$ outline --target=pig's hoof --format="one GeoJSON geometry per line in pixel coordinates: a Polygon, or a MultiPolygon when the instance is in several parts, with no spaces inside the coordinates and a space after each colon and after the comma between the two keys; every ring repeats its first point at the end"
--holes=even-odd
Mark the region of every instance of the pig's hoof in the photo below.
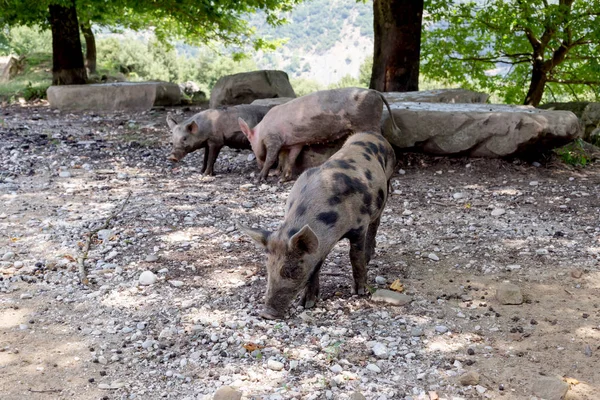
{"type": "Polygon", "coordinates": [[[306,300],[304,303],[303,307],[306,309],[309,309],[314,307],[316,303],[315,300],[306,300]]]}
{"type": "Polygon", "coordinates": [[[353,287],[351,291],[352,296],[353,295],[357,295],[362,296],[366,295],[366,289],[363,287],[356,289],[358,288],[353,287]]]}
{"type": "Polygon", "coordinates": [[[281,315],[280,315],[273,310],[267,309],[262,309],[264,310],[260,311],[259,315],[263,318],[272,320],[281,318],[281,315]]]}

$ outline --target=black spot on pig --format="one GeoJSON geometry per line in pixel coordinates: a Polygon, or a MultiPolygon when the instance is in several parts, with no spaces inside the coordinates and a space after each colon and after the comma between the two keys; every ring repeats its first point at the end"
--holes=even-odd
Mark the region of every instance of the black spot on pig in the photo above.
{"type": "Polygon", "coordinates": [[[300,203],[297,208],[296,210],[296,214],[299,216],[303,216],[306,212],[307,211],[307,207],[306,204],[302,203],[300,203]]]}
{"type": "Polygon", "coordinates": [[[372,174],[370,170],[368,169],[366,169],[365,174],[366,179],[370,181],[372,181],[373,177],[372,179],[372,174]]]}
{"type": "Polygon", "coordinates": [[[306,176],[309,177],[313,175],[317,170],[319,168],[314,167],[312,168],[311,168],[305,171],[306,176]]]}
{"type": "Polygon", "coordinates": [[[356,141],[351,144],[354,145],[355,145],[363,147],[366,146],[366,142],[362,141],[356,141]]]}
{"type": "Polygon", "coordinates": [[[376,202],[377,209],[380,210],[383,206],[385,198],[385,194],[383,190],[383,189],[380,188],[378,191],[376,202]]]}
{"type": "Polygon", "coordinates": [[[333,194],[341,197],[342,198],[352,195],[352,194],[363,193],[367,192],[368,190],[367,186],[358,178],[353,178],[341,172],[333,173],[333,180],[335,184],[333,194]]]}
{"type": "Polygon", "coordinates": [[[300,230],[296,228],[293,228],[289,229],[287,233],[288,237],[289,238],[290,238],[296,234],[296,233],[300,230]]]}
{"type": "Polygon", "coordinates": [[[348,170],[356,170],[356,167],[350,164],[348,161],[344,160],[330,160],[332,161],[328,161],[325,165],[324,168],[336,168],[348,170]]]}
{"type": "Polygon", "coordinates": [[[387,155],[387,150],[383,143],[379,143],[378,146],[379,152],[385,155],[386,153],[387,155]]]}
{"type": "Polygon", "coordinates": [[[364,160],[371,161],[371,156],[365,152],[364,154],[363,152],[363,157],[366,159],[364,160]]]}
{"type": "Polygon", "coordinates": [[[334,211],[330,211],[328,212],[324,212],[320,213],[317,215],[317,219],[325,224],[330,226],[334,226],[337,221],[339,217],[338,213],[334,211]]]}
{"type": "Polygon", "coordinates": [[[355,164],[356,162],[357,161],[351,158],[347,160],[349,161],[348,162],[352,164],[355,164]]]}
{"type": "Polygon", "coordinates": [[[289,204],[289,209],[293,209],[292,208],[295,202],[295,199],[292,199],[289,204]]]}
{"type": "Polygon", "coordinates": [[[378,147],[375,143],[369,142],[367,143],[368,149],[370,149],[372,152],[372,154],[377,154],[379,152],[379,148],[378,147]]]}
{"type": "Polygon", "coordinates": [[[329,205],[333,205],[332,206],[340,204],[342,201],[342,200],[339,195],[335,195],[331,197],[328,200],[329,205]]]}

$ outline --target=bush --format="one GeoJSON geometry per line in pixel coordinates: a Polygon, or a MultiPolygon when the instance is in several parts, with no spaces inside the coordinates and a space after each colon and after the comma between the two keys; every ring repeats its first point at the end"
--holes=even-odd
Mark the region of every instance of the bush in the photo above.
{"type": "Polygon", "coordinates": [[[297,78],[289,80],[297,96],[301,96],[317,91],[324,89],[324,87],[316,81],[310,79],[304,78],[297,78]]]}
{"type": "Polygon", "coordinates": [[[27,54],[36,52],[41,53],[52,51],[52,45],[51,32],[48,30],[43,30],[38,27],[16,26],[17,27],[5,28],[3,29],[4,33],[0,33],[0,51],[4,48],[3,52],[7,54],[27,55],[27,54]]]}

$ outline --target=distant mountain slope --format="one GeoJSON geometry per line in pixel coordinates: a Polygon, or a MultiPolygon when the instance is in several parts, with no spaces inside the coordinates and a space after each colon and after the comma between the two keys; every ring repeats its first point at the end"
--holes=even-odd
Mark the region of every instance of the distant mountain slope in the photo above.
{"type": "Polygon", "coordinates": [[[257,34],[267,39],[287,39],[286,43],[274,53],[259,53],[254,57],[260,68],[272,68],[283,69],[292,77],[301,77],[313,79],[325,85],[338,81],[345,75],[358,76],[359,67],[366,57],[373,54],[373,17],[372,2],[361,3],[354,0],[310,0],[301,4],[287,16],[289,23],[278,27],[269,26],[259,15],[252,18],[251,22],[257,29],[257,34]]]}

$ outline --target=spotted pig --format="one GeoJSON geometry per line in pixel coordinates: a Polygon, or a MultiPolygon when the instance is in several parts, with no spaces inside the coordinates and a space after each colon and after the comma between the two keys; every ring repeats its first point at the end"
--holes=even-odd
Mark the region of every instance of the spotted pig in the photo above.
{"type": "Polygon", "coordinates": [[[201,148],[205,149],[203,165],[201,172],[207,175],[213,175],[215,162],[222,147],[226,146],[237,149],[251,149],[250,144],[245,135],[240,131],[238,118],[244,118],[252,126],[258,124],[264,117],[271,107],[267,106],[245,105],[240,105],[231,107],[205,110],[178,124],[170,114],[167,117],[167,123],[172,132],[172,138],[173,148],[168,157],[169,161],[178,162],[189,153],[201,148]]]}
{"type": "MultiPolygon", "coordinates": [[[[241,130],[248,138],[261,170],[259,180],[266,178],[270,169],[277,161],[280,150],[287,150],[287,160],[283,167],[282,181],[290,178],[295,161],[304,145],[334,141],[356,132],[380,131],[380,123],[384,103],[391,115],[389,104],[382,94],[373,90],[358,88],[343,88],[315,92],[292,100],[286,103],[273,107],[259,124],[252,128],[241,117],[239,121],[241,130]]],[[[399,128],[393,123],[394,130],[399,133],[399,128]]]]}
{"type": "Polygon", "coordinates": [[[286,204],[284,221],[280,228],[274,232],[246,227],[238,224],[239,228],[266,250],[268,279],[265,306],[260,315],[269,319],[281,318],[294,298],[302,291],[300,304],[309,309],[316,303],[319,292],[319,271],[325,259],[336,243],[342,239],[348,239],[350,243],[350,257],[354,280],[352,294],[366,294],[367,265],[374,253],[376,234],[387,198],[389,180],[393,172],[395,161],[394,150],[381,134],[377,133],[358,133],[351,135],[340,150],[321,166],[309,169],[300,176],[292,188],[286,204]]]}

